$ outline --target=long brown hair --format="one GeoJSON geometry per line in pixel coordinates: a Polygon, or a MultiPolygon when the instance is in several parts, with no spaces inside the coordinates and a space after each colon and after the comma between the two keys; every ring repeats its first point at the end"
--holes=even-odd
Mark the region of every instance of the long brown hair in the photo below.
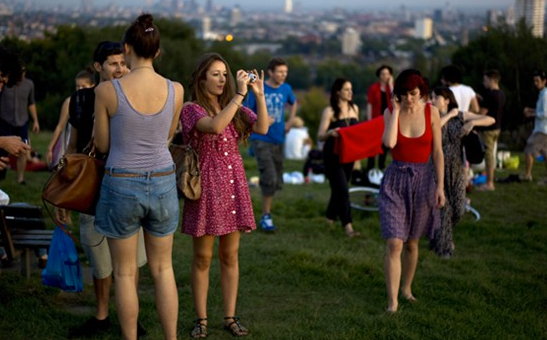
{"type": "MultiPolygon", "coordinates": [[[[203,84],[207,78],[207,73],[213,62],[218,61],[222,62],[226,66],[227,74],[227,78],[224,90],[218,98],[219,103],[222,109],[227,106],[235,95],[235,81],[228,64],[219,53],[206,53],[199,58],[196,64],[196,67],[192,74],[192,78],[190,82],[191,96],[191,100],[201,106],[208,112],[210,116],[214,115],[215,110],[206,93],[203,84]]],[[[250,122],[247,116],[238,109],[232,121],[233,121],[235,128],[238,133],[240,142],[246,143],[250,135],[250,122]]]]}

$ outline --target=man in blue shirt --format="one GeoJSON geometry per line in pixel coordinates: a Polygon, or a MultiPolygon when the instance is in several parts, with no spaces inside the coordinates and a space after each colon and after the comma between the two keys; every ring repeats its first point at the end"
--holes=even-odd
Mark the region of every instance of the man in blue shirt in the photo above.
{"type": "MultiPolygon", "coordinates": [[[[264,231],[270,232],[275,230],[271,214],[271,209],[274,193],[282,187],[283,161],[283,145],[285,138],[285,133],[291,128],[293,119],[296,116],[297,106],[296,98],[290,85],[285,83],[286,78],[288,74],[288,64],[282,59],[276,56],[268,63],[268,78],[265,83],[264,90],[268,113],[272,123],[266,135],[251,134],[251,146],[256,156],[260,177],[259,183],[262,193],[262,214],[260,225],[264,231]],[[285,121],[285,107],[289,105],[289,119],[285,121]]],[[[251,92],[245,105],[256,112],[256,100],[251,92]]]]}

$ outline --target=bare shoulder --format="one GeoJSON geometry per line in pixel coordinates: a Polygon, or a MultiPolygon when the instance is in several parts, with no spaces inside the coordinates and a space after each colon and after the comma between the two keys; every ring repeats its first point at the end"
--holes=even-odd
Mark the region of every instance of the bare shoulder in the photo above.
{"type": "Polygon", "coordinates": [[[107,96],[110,92],[114,90],[114,89],[113,85],[111,81],[105,81],[96,86],[94,90],[96,96],[107,96]]]}
{"type": "Polygon", "coordinates": [[[352,106],[353,111],[358,119],[359,117],[359,108],[357,104],[353,104],[353,108],[352,106]]]}

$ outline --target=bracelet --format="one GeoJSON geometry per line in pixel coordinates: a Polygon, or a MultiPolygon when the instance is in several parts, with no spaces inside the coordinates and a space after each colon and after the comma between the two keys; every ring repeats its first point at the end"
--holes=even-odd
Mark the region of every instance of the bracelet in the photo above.
{"type": "Polygon", "coordinates": [[[241,96],[244,97],[245,97],[245,95],[238,91],[236,91],[236,94],[241,96]]]}
{"type": "Polygon", "coordinates": [[[243,104],[239,104],[233,99],[229,102],[234,103],[239,109],[242,105],[243,104]]]}

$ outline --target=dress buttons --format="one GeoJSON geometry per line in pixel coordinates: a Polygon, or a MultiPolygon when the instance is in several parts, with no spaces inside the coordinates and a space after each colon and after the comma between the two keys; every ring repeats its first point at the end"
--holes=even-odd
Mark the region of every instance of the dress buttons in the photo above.
{"type": "Polygon", "coordinates": [[[234,182],[234,180],[230,180],[230,183],[233,184],[234,182]]]}
{"type": "Polygon", "coordinates": [[[234,210],[233,209],[232,214],[236,214],[236,211],[234,210]]]}
{"type": "Polygon", "coordinates": [[[224,152],[224,155],[227,156],[228,154],[228,152],[224,152]]]}
{"type": "Polygon", "coordinates": [[[225,141],[227,141],[227,138],[222,139],[225,141]]]}
{"type": "Polygon", "coordinates": [[[231,195],[231,198],[234,199],[235,199],[235,195],[231,195]]]}
{"type": "Polygon", "coordinates": [[[230,165],[229,164],[228,169],[232,169],[232,166],[230,165]]]}

